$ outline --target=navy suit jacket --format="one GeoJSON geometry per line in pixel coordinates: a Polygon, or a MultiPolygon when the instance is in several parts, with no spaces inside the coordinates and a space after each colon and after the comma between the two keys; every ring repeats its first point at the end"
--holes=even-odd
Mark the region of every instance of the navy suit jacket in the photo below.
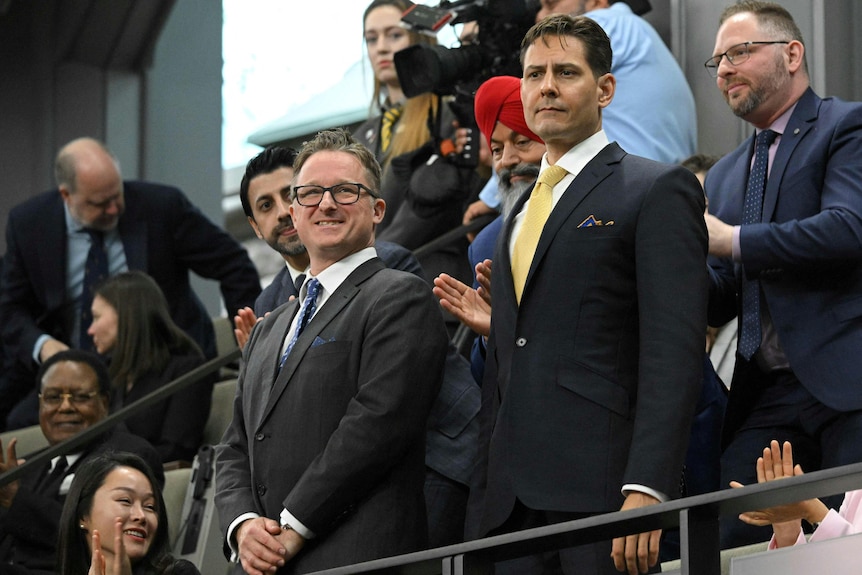
{"type": "MultiPolygon", "coordinates": [[[[862,367],[859,351],[862,347],[862,105],[831,98],[821,99],[809,88],[799,100],[778,145],[765,189],[762,223],[742,226],[740,233],[741,263],[711,258],[710,325],[722,325],[739,312],[738,292],[743,269],[747,277],[760,279],[764,297],[776,331],[794,374],[811,394],[828,407],[841,411],[862,409],[862,386],[856,384],[862,367]]],[[[711,213],[728,224],[739,225],[754,143],[753,136],[710,169],[705,184],[711,213]]],[[[745,418],[753,395],[756,391],[748,374],[754,365],[738,358],[730,393],[725,440],[745,418]]]]}
{"type": "Polygon", "coordinates": [[[617,511],[623,502],[621,488],[628,483],[647,486],[671,497],[676,496],[692,417],[701,385],[706,313],[706,268],[707,234],[703,218],[704,196],[694,176],[682,168],[627,155],[617,144],[606,145],[579,173],[553,209],[541,235],[519,306],[515,298],[508,245],[514,214],[519,213],[528,194],[524,194],[505,223],[497,245],[492,276],[492,320],[480,418],[480,458],[471,491],[468,536],[484,536],[508,519],[516,498],[531,509],[587,513],[617,511]],[[591,215],[606,225],[585,226],[591,215]]]}
{"type": "MultiPolygon", "coordinates": [[[[125,181],[124,185],[125,211],[118,224],[129,269],[144,271],[153,277],[165,294],[174,321],[197,342],[208,357],[215,357],[215,338],[210,316],[191,288],[189,274],[190,270],[202,277],[219,281],[226,308],[231,315],[241,307],[252,305],[260,290],[258,275],[244,248],[225,232],[214,224],[176,188],[138,181],[125,181]]],[[[52,190],[30,199],[12,209],[6,226],[7,254],[4,264],[5,288],[0,299],[0,314],[4,319],[2,327],[3,341],[19,365],[33,370],[32,352],[37,339],[45,333],[67,343],[71,302],[66,299],[66,229],[63,202],[58,190],[52,190]]]]}

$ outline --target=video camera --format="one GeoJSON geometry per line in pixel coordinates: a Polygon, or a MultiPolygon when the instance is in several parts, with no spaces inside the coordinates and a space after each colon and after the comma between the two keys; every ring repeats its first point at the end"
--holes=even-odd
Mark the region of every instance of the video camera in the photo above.
{"type": "Polygon", "coordinates": [[[460,92],[472,93],[485,80],[493,76],[506,75],[521,76],[519,54],[521,39],[532,24],[538,8],[538,0],[442,0],[437,7],[416,4],[401,17],[405,25],[417,32],[435,34],[445,25],[476,21],[478,25],[477,43],[454,48],[417,44],[396,53],[394,60],[401,87],[407,97],[411,97],[427,92],[433,92],[439,95],[456,95],[460,92]]]}

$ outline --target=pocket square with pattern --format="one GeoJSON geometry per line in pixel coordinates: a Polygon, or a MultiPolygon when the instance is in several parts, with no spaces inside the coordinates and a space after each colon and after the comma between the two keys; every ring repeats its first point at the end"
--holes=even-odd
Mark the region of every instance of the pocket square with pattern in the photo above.
{"type": "Polygon", "coordinates": [[[581,228],[597,226],[607,226],[614,225],[614,220],[609,220],[605,222],[599,219],[597,219],[595,215],[592,214],[589,216],[578,225],[578,228],[581,228]]]}

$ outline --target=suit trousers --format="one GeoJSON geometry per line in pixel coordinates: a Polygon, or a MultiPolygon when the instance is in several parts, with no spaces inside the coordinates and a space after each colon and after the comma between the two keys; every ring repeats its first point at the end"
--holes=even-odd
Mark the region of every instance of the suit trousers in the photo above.
{"type": "MultiPolygon", "coordinates": [[[[608,540],[591,544],[531,555],[495,564],[494,575],[621,575],[616,569],[611,555],[612,541],[608,540]]],[[[528,508],[517,499],[512,514],[502,526],[492,532],[489,536],[586,518],[595,514],[585,513],[539,511],[528,508]]],[[[660,573],[660,564],[657,564],[649,573],[660,573]]]]}
{"type": "MultiPolygon", "coordinates": [[[[721,486],[726,489],[732,479],[746,485],[756,483],[756,461],[774,438],[780,442],[790,441],[793,448],[793,461],[806,472],[835,467],[862,461],[862,411],[839,412],[824,405],[811,395],[791,371],[784,370],[762,375],[762,390],[747,418],[728,444],[721,457],[721,486]]],[[[734,516],[721,517],[721,548],[727,548],[768,541],[772,534],[772,526],[758,527],[747,525],[734,516]]],[[[844,493],[821,498],[828,507],[839,510],[844,493]]]]}

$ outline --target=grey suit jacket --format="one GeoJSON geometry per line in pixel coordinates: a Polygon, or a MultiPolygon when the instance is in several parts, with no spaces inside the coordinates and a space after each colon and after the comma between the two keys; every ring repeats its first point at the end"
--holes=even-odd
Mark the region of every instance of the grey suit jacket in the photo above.
{"type": "Polygon", "coordinates": [[[301,573],[420,549],[425,543],[427,529],[423,496],[425,423],[441,382],[447,337],[436,302],[424,282],[413,275],[385,268],[377,257],[359,266],[320,308],[299,339],[280,372],[276,371],[282,345],[299,302],[293,301],[278,308],[255,327],[244,350],[232,422],[218,447],[216,502],[224,529],[242,513],[253,512],[276,520],[284,507],[317,535],[282,571],[286,573],[301,573]]]}

